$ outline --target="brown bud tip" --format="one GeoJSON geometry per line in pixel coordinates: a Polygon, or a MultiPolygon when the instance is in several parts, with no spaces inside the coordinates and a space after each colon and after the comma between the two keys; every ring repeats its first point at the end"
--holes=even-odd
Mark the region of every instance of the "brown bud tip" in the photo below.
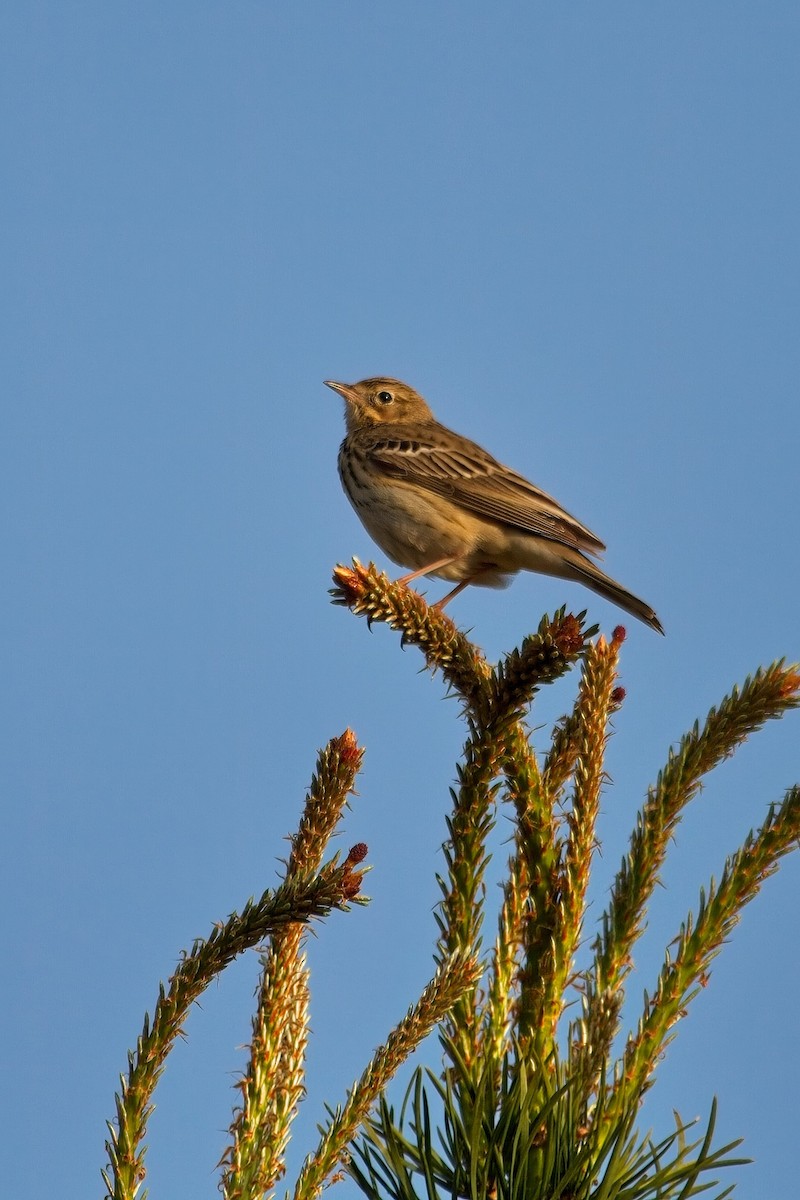
{"type": "Polygon", "coordinates": [[[611,697],[611,704],[618,708],[623,702],[626,696],[626,688],[619,686],[612,690],[611,697]]]}
{"type": "Polygon", "coordinates": [[[338,737],[333,739],[333,748],[338,754],[342,763],[346,766],[358,769],[364,752],[358,745],[354,732],[348,728],[338,737]]]}
{"type": "Polygon", "coordinates": [[[583,631],[580,621],[572,614],[567,614],[555,632],[555,640],[558,650],[565,655],[575,653],[581,649],[584,643],[583,631]]]}
{"type": "Polygon", "coordinates": [[[625,627],[621,625],[619,625],[613,630],[612,637],[613,642],[619,645],[625,641],[627,635],[625,627]]]}
{"type": "Polygon", "coordinates": [[[366,843],[360,842],[351,847],[345,863],[353,866],[364,860],[368,852],[368,847],[366,843]]]}
{"type": "Polygon", "coordinates": [[[362,597],[364,592],[364,585],[362,577],[357,569],[347,567],[340,564],[334,568],[333,579],[338,588],[343,594],[345,600],[349,603],[353,603],[362,597]]]}
{"type": "Polygon", "coordinates": [[[783,684],[780,690],[783,697],[788,697],[800,690],[800,673],[793,669],[789,669],[784,672],[783,684]]]}
{"type": "Polygon", "coordinates": [[[363,881],[363,874],[358,872],[349,873],[343,878],[341,886],[343,895],[345,899],[351,899],[358,895],[363,881]]]}

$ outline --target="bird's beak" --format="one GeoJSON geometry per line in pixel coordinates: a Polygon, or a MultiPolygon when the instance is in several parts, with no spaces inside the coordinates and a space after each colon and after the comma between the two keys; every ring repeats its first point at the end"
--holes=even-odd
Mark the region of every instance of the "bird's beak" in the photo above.
{"type": "Polygon", "coordinates": [[[348,402],[353,403],[357,403],[357,397],[353,386],[331,380],[325,380],[324,384],[342,396],[348,402]]]}

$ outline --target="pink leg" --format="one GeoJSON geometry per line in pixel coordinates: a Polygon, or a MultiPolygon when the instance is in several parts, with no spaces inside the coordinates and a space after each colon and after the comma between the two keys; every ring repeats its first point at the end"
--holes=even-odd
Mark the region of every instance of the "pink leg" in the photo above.
{"type": "Polygon", "coordinates": [[[439,601],[435,603],[432,607],[440,611],[463,590],[472,583],[479,579],[481,575],[494,571],[494,567],[489,566],[475,572],[463,580],[439,601]]]}
{"type": "Polygon", "coordinates": [[[460,556],[456,555],[436,561],[398,579],[396,583],[406,585],[419,577],[440,569],[457,561],[460,556]]]}
{"type": "Polygon", "coordinates": [[[435,603],[432,607],[440,611],[473,581],[474,575],[461,581],[447,594],[442,599],[435,603]]]}

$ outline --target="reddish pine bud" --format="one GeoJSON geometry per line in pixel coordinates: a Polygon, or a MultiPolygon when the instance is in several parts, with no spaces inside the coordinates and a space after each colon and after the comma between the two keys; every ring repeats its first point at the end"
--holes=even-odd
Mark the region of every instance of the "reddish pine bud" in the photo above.
{"type": "Polygon", "coordinates": [[[364,860],[368,852],[368,847],[366,843],[360,842],[351,847],[344,865],[354,866],[364,860]]]}
{"type": "Polygon", "coordinates": [[[612,638],[613,642],[618,645],[623,643],[627,636],[625,627],[621,625],[617,625],[613,631],[612,638]]]}
{"type": "Polygon", "coordinates": [[[581,649],[584,643],[583,631],[580,623],[573,614],[567,614],[561,622],[559,627],[554,631],[554,639],[559,652],[564,655],[575,653],[581,649]]]}
{"type": "Polygon", "coordinates": [[[343,734],[333,740],[333,748],[338,754],[343,764],[358,769],[364,752],[359,748],[354,732],[348,728],[343,734]]]}
{"type": "Polygon", "coordinates": [[[335,567],[333,573],[334,582],[343,594],[345,601],[349,604],[354,603],[363,597],[365,589],[365,572],[361,564],[354,560],[354,567],[350,568],[340,564],[335,567]]]}
{"type": "Polygon", "coordinates": [[[612,690],[611,697],[611,702],[613,706],[618,707],[622,704],[626,696],[626,688],[619,686],[612,690]]]}
{"type": "Polygon", "coordinates": [[[784,679],[780,691],[781,696],[785,697],[790,696],[800,690],[800,673],[792,670],[788,670],[784,672],[784,679]]]}
{"type": "Polygon", "coordinates": [[[363,873],[355,872],[346,874],[342,881],[341,887],[344,898],[349,900],[357,896],[360,890],[363,879],[363,873]]]}

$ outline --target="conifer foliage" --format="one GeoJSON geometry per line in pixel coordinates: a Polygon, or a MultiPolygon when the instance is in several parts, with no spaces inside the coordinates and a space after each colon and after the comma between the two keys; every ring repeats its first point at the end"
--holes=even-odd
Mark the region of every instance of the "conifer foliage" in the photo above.
{"type": "MultiPolygon", "coordinates": [[[[331,1110],[287,1197],[310,1200],[347,1171],[370,1200],[681,1200],[717,1188],[720,1171],[745,1161],[714,1142],[715,1102],[704,1131],[693,1139],[680,1121],[656,1141],[637,1130],[638,1109],[658,1064],[743,909],[800,838],[800,786],[790,788],[700,893],[697,909],[682,920],[634,1028],[624,1030],[621,1013],[635,948],[676,826],[707,774],[765,722],[800,704],[800,671],[781,662],[757,671],[682,737],[648,790],[596,931],[587,928],[587,888],[598,845],[596,829],[611,718],[625,699],[616,677],[624,629],[605,639],[578,617],[559,610],[494,667],[451,621],[416,592],[355,561],[334,571],[333,601],[398,631],[460,699],[467,735],[448,817],[433,978],[367,1065],[341,1105],[331,1110]],[[537,691],[575,669],[580,671],[573,708],[556,725],[546,754],[534,754],[524,722],[537,691]],[[489,839],[500,803],[513,819],[513,836],[496,931],[484,928],[489,839]],[[397,1109],[387,1098],[385,1087],[410,1054],[436,1028],[443,1053],[442,1069],[416,1068],[397,1109]]],[[[362,902],[365,847],[357,844],[343,861],[324,859],[363,756],[348,730],[321,751],[281,887],[248,904],[185,955],[148,1018],[123,1077],[115,1122],[109,1125],[107,1188],[114,1200],[134,1200],[145,1177],[143,1137],[155,1086],[192,1003],[236,955],[266,942],[250,1054],[221,1167],[225,1200],[254,1200],[277,1195],[293,1120],[304,1097],[304,1061],[308,1032],[309,977],[303,946],[309,922],[362,902]]],[[[734,1189],[731,1182],[712,1195],[721,1199],[734,1189]]]]}

